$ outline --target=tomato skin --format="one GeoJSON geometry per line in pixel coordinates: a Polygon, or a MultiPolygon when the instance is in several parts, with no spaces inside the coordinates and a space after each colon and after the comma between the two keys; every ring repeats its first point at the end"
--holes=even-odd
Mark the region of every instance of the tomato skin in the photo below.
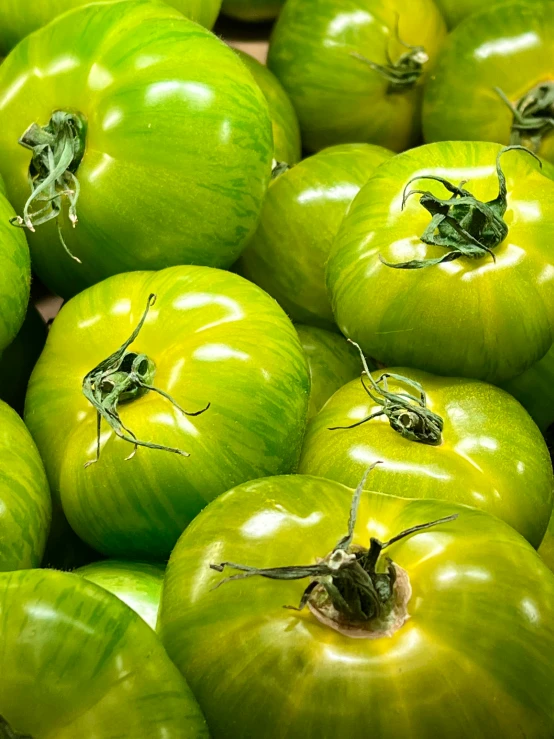
{"type": "MultiPolygon", "coordinates": [[[[551,59],[554,52],[554,7],[551,1],[533,2],[519,2],[495,4],[468,18],[450,34],[425,89],[422,118],[424,138],[428,141],[477,140],[509,144],[513,114],[493,88],[499,87],[514,104],[538,84],[552,79],[551,59]]],[[[554,135],[552,131],[544,137],[537,153],[554,163],[554,135]]]]}
{"type": "Polygon", "coordinates": [[[14,410],[0,400],[0,572],[38,567],[42,559],[51,521],[51,498],[44,467],[32,438],[23,422],[14,410]]]}
{"type": "Polygon", "coordinates": [[[151,628],[155,630],[165,566],[158,564],[111,560],[106,560],[89,564],[74,571],[75,573],[114,594],[136,612],[151,628]]]}
{"type": "Polygon", "coordinates": [[[283,6],[285,0],[223,0],[222,8],[222,12],[226,15],[235,19],[248,22],[256,22],[272,20],[277,17],[283,6]]]}
{"type": "Polygon", "coordinates": [[[27,384],[33,368],[44,346],[46,338],[46,326],[39,313],[33,306],[29,306],[22,326],[14,341],[0,354],[0,399],[4,401],[22,415],[27,384]]]}
{"type": "MultiPolygon", "coordinates": [[[[411,498],[435,498],[477,507],[504,520],[537,547],[543,538],[552,510],[552,467],[547,446],[539,430],[518,402],[499,388],[476,381],[433,376],[421,371],[401,368],[389,370],[420,383],[427,395],[428,407],[443,419],[442,444],[434,446],[409,440],[393,429],[386,417],[375,418],[356,428],[330,431],[332,427],[349,425],[376,411],[378,407],[366,394],[359,379],[352,381],[336,392],[307,428],[299,473],[325,477],[355,488],[368,465],[378,460],[385,462],[371,473],[371,488],[379,492],[411,498]]],[[[389,388],[394,392],[414,392],[406,385],[389,380],[389,388]]],[[[376,381],[383,371],[372,372],[376,381]]]]}
{"type": "Polygon", "coordinates": [[[325,284],[325,267],[334,237],[353,199],[381,163],[392,156],[391,152],[380,147],[364,144],[348,144],[328,148],[304,160],[291,169],[278,176],[270,185],[264,204],[258,229],[239,262],[241,273],[272,295],[295,321],[336,331],[336,326],[325,284]]]}
{"type": "Polygon", "coordinates": [[[282,162],[292,165],[301,160],[301,144],[299,123],[295,111],[287,94],[279,81],[269,69],[248,54],[240,50],[234,50],[251,73],[267,101],[273,130],[274,150],[274,159],[278,162],[282,162]]]}
{"type": "Polygon", "coordinates": [[[551,666],[554,655],[554,578],[531,547],[506,524],[477,510],[433,500],[408,500],[367,492],[362,497],[353,544],[367,547],[370,535],[384,540],[410,527],[457,512],[458,519],[397,543],[386,552],[410,577],[413,592],[408,608],[411,618],[392,637],[375,640],[349,638],[321,624],[307,609],[297,613],[282,606],[297,605],[308,580],[281,582],[255,577],[213,589],[224,576],[210,569],[208,564],[227,560],[259,567],[310,564],[329,553],[345,533],[353,491],[334,482],[299,475],[255,481],[236,488],[211,503],[184,532],[170,558],[162,593],[158,631],[171,658],[186,676],[204,712],[214,739],[232,736],[236,739],[306,737],[368,739],[368,728],[378,738],[430,739],[439,736],[451,739],[515,737],[514,726],[524,726],[528,739],[543,739],[553,733],[554,713],[551,666]]]}
{"type": "Polygon", "coordinates": [[[45,126],[55,110],[70,109],[87,117],[86,150],[76,173],[82,187],[77,206],[78,224],[73,229],[65,212],[60,224],[68,249],[83,262],[79,265],[64,252],[54,220],[37,227],[30,240],[35,271],[52,291],[66,297],[115,273],[143,269],[159,269],[176,264],[201,264],[226,268],[235,262],[255,229],[271,172],[272,136],[267,104],[258,86],[233,52],[221,40],[166,5],[138,0],[78,8],[19,43],[0,68],[0,168],[11,200],[20,214],[30,193],[27,174],[32,153],[17,143],[20,136],[33,121],[45,126]],[[58,64],[60,47],[71,55],[71,64],[58,64]]]}
{"type": "MultiPolygon", "coordinates": [[[[484,6],[482,0],[435,0],[436,4],[441,12],[446,21],[449,28],[452,29],[468,16],[482,10],[484,6]]],[[[508,4],[513,0],[495,0],[494,5],[508,4]]],[[[533,3],[533,0],[526,0],[527,3],[533,3]]],[[[542,3],[542,0],[537,1],[542,3]]]]}
{"type": "Polygon", "coordinates": [[[262,476],[290,472],[298,463],[304,431],[309,393],[309,378],[306,361],[295,329],[277,304],[256,286],[233,274],[208,267],[172,267],[157,273],[137,272],[115,276],[81,293],[63,306],[50,331],[46,346],[33,373],[26,398],[25,419],[43,456],[54,496],[59,497],[72,529],[89,545],[111,557],[164,560],[182,531],[207,501],[240,482],[262,476]],[[168,400],[152,392],[119,406],[122,422],[141,439],[188,452],[190,457],[140,447],[132,460],[125,460],[134,447],[116,436],[103,422],[100,460],[85,469],[84,464],[96,458],[96,412],[81,391],[84,376],[126,341],[143,314],[149,293],[159,296],[131,350],[147,354],[155,365],[154,386],[169,393],[185,411],[196,412],[211,404],[209,409],[197,417],[185,417],[168,400]]]}
{"type": "Polygon", "coordinates": [[[544,434],[554,422],[554,348],[551,348],[547,354],[527,371],[503,385],[504,389],[513,395],[526,409],[544,434]]]}
{"type": "MultiPolygon", "coordinates": [[[[464,257],[454,262],[413,270],[394,269],[382,263],[381,259],[394,263],[445,256],[445,248],[424,244],[420,239],[432,218],[416,196],[409,197],[402,211],[402,195],[412,176],[437,174],[455,183],[468,179],[470,192],[485,202],[496,197],[499,188],[494,163],[501,146],[482,142],[445,142],[426,145],[402,154],[383,164],[358,194],[342,224],[333,245],[327,267],[327,284],[338,326],[344,334],[358,342],[366,354],[386,365],[414,366],[441,375],[473,377],[498,384],[515,377],[543,357],[553,343],[554,299],[551,276],[554,259],[550,245],[554,240],[554,183],[542,176],[530,154],[514,150],[503,155],[501,165],[506,176],[508,208],[504,218],[509,234],[494,250],[496,263],[490,257],[475,259],[464,257]]],[[[446,190],[440,183],[424,179],[411,184],[445,198],[446,190]]]]}
{"type": "Polygon", "coordinates": [[[308,410],[308,420],[316,415],[331,396],[341,387],[360,374],[360,358],[358,352],[341,336],[333,332],[311,326],[297,325],[296,327],[304,352],[307,357],[311,380],[310,400],[308,410]]]}
{"type": "Polygon", "coordinates": [[[2,267],[0,271],[0,354],[15,338],[23,323],[29,299],[30,289],[30,257],[25,235],[21,230],[12,226],[9,222],[16,214],[5,195],[5,186],[0,176],[0,263],[2,267]]]}
{"type": "Polygon", "coordinates": [[[420,128],[420,111],[422,84],[432,68],[446,31],[442,18],[431,0],[351,0],[345,13],[344,0],[288,0],[274,28],[270,42],[268,66],[277,76],[289,94],[299,116],[304,146],[312,152],[339,143],[364,142],[377,144],[396,151],[401,151],[417,142],[420,128]],[[351,53],[371,54],[370,61],[385,66],[387,50],[395,62],[406,50],[395,37],[398,23],[400,37],[405,44],[422,45],[429,57],[423,76],[415,87],[402,92],[388,93],[388,81],[351,53]]]}
{"type": "Polygon", "coordinates": [[[3,647],[0,659],[0,702],[2,714],[16,731],[38,738],[52,735],[59,739],[83,738],[110,739],[115,736],[127,736],[136,739],[207,739],[209,735],[204,719],[188,686],[171,663],[152,631],[138,615],[105,590],[76,575],[48,570],[34,570],[0,575],[0,611],[3,627],[3,647]]]}
{"type": "MultiPolygon", "coordinates": [[[[69,10],[88,4],[86,0],[41,0],[31,3],[14,0],[3,0],[0,10],[0,56],[4,55],[27,35],[43,26],[59,15],[69,10]]],[[[208,28],[212,27],[219,12],[222,0],[170,0],[167,4],[180,11],[184,16],[201,24],[208,28]]]]}

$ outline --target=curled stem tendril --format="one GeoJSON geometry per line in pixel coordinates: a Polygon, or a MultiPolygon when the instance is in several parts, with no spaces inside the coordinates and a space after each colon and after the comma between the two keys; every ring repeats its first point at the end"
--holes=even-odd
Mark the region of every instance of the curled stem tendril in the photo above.
{"type": "Polygon", "coordinates": [[[101,425],[102,419],[106,421],[117,436],[133,445],[133,450],[126,460],[133,458],[139,446],[171,452],[186,457],[191,456],[183,450],[138,439],[134,433],[122,423],[119,413],[119,404],[139,397],[149,392],[155,392],[168,400],[183,414],[190,417],[198,416],[208,410],[210,404],[196,412],[187,412],[166,392],[152,385],[155,369],[154,362],[146,355],[126,351],[138,336],[146,320],[150,307],[156,302],[156,295],[152,294],[148,298],[147,305],[137,326],[131,335],[117,351],[101,362],[84,377],[82,389],[84,395],[97,411],[96,458],[86,463],[85,468],[98,461],[100,456],[101,425]]]}
{"type": "Polygon", "coordinates": [[[376,381],[372,376],[361,348],[355,341],[347,340],[359,351],[363,367],[361,382],[366,393],[375,404],[380,406],[379,410],[352,424],[345,426],[329,427],[330,431],[356,428],[377,417],[386,416],[392,428],[406,438],[410,440],[431,445],[439,445],[442,441],[442,433],[444,425],[443,419],[428,408],[426,393],[420,383],[400,375],[384,372],[376,381]],[[403,384],[416,391],[417,395],[406,392],[390,392],[388,385],[389,379],[403,384]],[[364,376],[370,382],[369,387],[364,380],[364,376]]]}

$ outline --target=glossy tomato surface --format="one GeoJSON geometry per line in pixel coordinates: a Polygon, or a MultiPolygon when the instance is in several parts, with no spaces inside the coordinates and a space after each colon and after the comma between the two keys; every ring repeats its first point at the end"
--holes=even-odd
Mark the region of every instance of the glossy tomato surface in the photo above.
{"type": "MultiPolygon", "coordinates": [[[[81,187],[76,207],[77,224],[72,228],[67,194],[62,196],[59,222],[64,243],[80,264],[64,250],[54,219],[38,226],[30,238],[34,269],[51,291],[66,297],[108,276],[129,270],[158,269],[177,264],[202,264],[227,268],[235,261],[256,227],[271,170],[272,154],[271,124],[264,95],[231,49],[218,38],[165,4],[140,0],[85,6],[62,16],[19,44],[0,67],[0,171],[5,177],[8,194],[20,216],[31,193],[27,173],[33,154],[17,142],[32,123],[46,127],[54,113],[71,112],[82,128],[77,139],[84,152],[81,161],[71,163],[81,187]]],[[[72,193],[76,186],[72,180],[55,190],[72,193]]]]}
{"type": "Polygon", "coordinates": [[[542,175],[531,154],[517,149],[503,153],[500,162],[507,184],[507,209],[502,220],[508,231],[503,241],[483,256],[468,257],[416,269],[396,269],[383,262],[395,265],[454,256],[450,249],[421,241],[432,220],[416,192],[403,203],[403,197],[410,189],[427,191],[442,200],[451,197],[444,184],[427,178],[439,176],[458,186],[461,181],[472,195],[485,204],[497,198],[500,182],[494,165],[501,149],[500,145],[478,142],[445,142],[423,146],[397,156],[382,165],[356,197],[337,234],[327,266],[327,282],[337,323],[342,332],[359,343],[366,354],[387,365],[413,366],[442,375],[467,376],[498,383],[513,378],[543,357],[552,345],[554,320],[554,253],[550,246],[554,241],[554,183],[542,175]]]}
{"type": "Polygon", "coordinates": [[[115,595],[141,616],[151,628],[155,630],[165,567],[161,565],[145,563],[113,560],[106,560],[89,564],[74,571],[75,573],[96,584],[115,595]]]}
{"type": "Polygon", "coordinates": [[[76,296],[62,308],[52,327],[44,351],[32,375],[26,400],[25,419],[43,456],[54,495],[59,496],[68,521],[83,540],[107,556],[159,560],[167,556],[183,529],[208,501],[238,483],[259,477],[292,471],[297,464],[304,431],[309,392],[309,377],[305,358],[295,329],[277,304],[259,288],[231,273],[203,267],[175,267],[157,273],[139,272],[115,276],[76,296]],[[141,440],[184,451],[191,457],[140,446],[131,460],[133,444],[119,438],[105,420],[101,427],[101,447],[98,462],[85,466],[96,459],[97,412],[82,392],[83,379],[95,367],[123,345],[138,324],[151,293],[158,297],[129,352],[148,356],[155,366],[150,384],[169,395],[183,409],[153,390],[118,405],[121,422],[141,440]]]}
{"type": "Polygon", "coordinates": [[[271,20],[277,16],[283,7],[285,0],[223,0],[222,11],[225,15],[242,21],[253,22],[267,21],[271,20]]]}
{"type": "Polygon", "coordinates": [[[504,388],[519,400],[533,418],[544,434],[554,423],[554,348],[551,348],[545,356],[525,372],[512,380],[504,384],[504,388]]]}
{"type": "Polygon", "coordinates": [[[0,354],[15,338],[22,325],[26,313],[30,290],[30,257],[25,235],[21,231],[10,224],[10,219],[14,218],[16,214],[7,199],[4,183],[0,176],[0,332],[0,354]]]}
{"type": "Polygon", "coordinates": [[[163,590],[159,624],[164,645],[189,682],[205,714],[214,738],[348,737],[366,739],[369,732],[380,739],[432,739],[439,736],[451,739],[515,737],[520,730],[530,739],[544,739],[554,731],[554,688],[551,666],[554,655],[554,578],[531,547],[507,524],[474,509],[436,501],[407,500],[367,492],[362,495],[353,544],[367,548],[372,535],[384,541],[411,527],[457,513],[458,519],[400,541],[386,551],[396,565],[406,570],[413,591],[407,606],[410,618],[392,636],[375,639],[352,638],[318,621],[308,608],[300,612],[282,608],[297,605],[308,581],[277,581],[255,577],[214,588],[225,577],[208,566],[226,560],[256,567],[310,565],[331,552],[346,532],[353,491],[333,482],[302,476],[265,479],[241,486],[212,502],[183,534],[170,560],[163,590]]]}
{"type": "MultiPolygon", "coordinates": [[[[423,130],[426,141],[471,140],[493,141],[505,144],[510,143],[514,117],[509,104],[515,106],[540,84],[554,85],[551,59],[554,54],[554,5],[551,0],[522,1],[494,4],[465,20],[449,37],[441,53],[425,91],[423,110],[423,130]],[[502,99],[497,89],[502,91],[508,102],[502,99]]],[[[540,155],[554,163],[554,128],[547,125],[545,134],[540,143],[533,147],[540,155]]],[[[547,118],[553,114],[547,108],[542,115],[547,118]]],[[[522,143],[531,145],[527,138],[522,143]]]]}
{"type": "Polygon", "coordinates": [[[6,571],[37,567],[41,564],[51,520],[51,498],[44,467],[34,442],[23,422],[14,410],[0,400],[0,571],[6,571]]]}
{"type": "Polygon", "coordinates": [[[325,265],[334,239],[342,220],[355,196],[381,163],[392,156],[391,152],[380,147],[364,144],[348,144],[328,148],[304,160],[272,181],[265,200],[259,227],[240,260],[240,272],[271,294],[295,321],[337,330],[325,284],[325,265]]]}
{"type": "Polygon", "coordinates": [[[2,649],[0,655],[0,704],[2,715],[14,732],[5,736],[66,739],[113,739],[124,736],[135,739],[206,739],[209,735],[203,716],[188,686],[171,662],[153,632],[137,614],[108,592],[76,575],[46,570],[33,570],[0,575],[0,616],[2,623],[2,649]]]}
{"type": "Polygon", "coordinates": [[[341,335],[317,327],[298,325],[296,327],[302,346],[307,358],[311,381],[310,399],[308,413],[309,418],[313,417],[336,391],[351,380],[360,375],[361,370],[359,354],[341,335]]]}
{"type": "Polygon", "coordinates": [[[272,124],[274,145],[274,159],[280,163],[294,164],[301,159],[301,145],[299,123],[293,106],[287,94],[279,81],[270,70],[247,53],[237,50],[235,51],[251,73],[266,99],[272,124]]]}
{"type": "Polygon", "coordinates": [[[44,346],[47,331],[45,323],[36,309],[30,305],[21,328],[15,339],[0,355],[0,398],[6,402],[20,413],[22,413],[27,385],[33,368],[44,346]]]}
{"type": "Polygon", "coordinates": [[[278,77],[289,94],[299,116],[304,146],[310,150],[316,150],[339,143],[366,142],[380,145],[399,152],[417,141],[420,129],[420,107],[422,86],[432,68],[446,32],[444,22],[432,0],[346,0],[288,0],[275,26],[270,43],[268,66],[278,77]],[[374,65],[387,65],[387,55],[396,65],[409,50],[408,45],[423,47],[421,54],[429,60],[422,64],[417,81],[400,89],[392,88],[389,78],[376,69],[374,65]]]}
{"type": "MultiPolygon", "coordinates": [[[[0,57],[5,54],[22,39],[26,36],[49,22],[57,16],[71,9],[88,4],[85,0],[38,0],[34,2],[27,0],[3,0],[0,9],[0,57]]],[[[177,9],[187,17],[209,28],[213,26],[221,5],[221,0],[171,0],[167,4],[177,9]]]]}
{"type": "MultiPolygon", "coordinates": [[[[439,446],[411,440],[394,429],[385,415],[375,418],[355,428],[333,430],[329,428],[348,426],[381,409],[367,394],[358,378],[337,391],[308,427],[299,472],[332,479],[352,487],[356,485],[369,465],[378,460],[384,460],[371,474],[371,487],[377,491],[410,498],[435,498],[477,507],[504,520],[516,529],[536,547],[540,544],[548,524],[552,507],[552,467],[547,447],[538,428],[520,404],[503,390],[481,382],[456,378],[441,378],[418,370],[390,369],[392,373],[420,383],[426,395],[427,407],[442,418],[444,425],[439,446]]],[[[414,392],[414,388],[405,383],[388,380],[389,392],[414,392]]],[[[372,372],[373,379],[378,380],[383,371],[372,372]]]]}
{"type": "MultiPolygon", "coordinates": [[[[468,16],[482,10],[484,6],[483,0],[434,0],[446,21],[449,28],[453,28],[468,16]]],[[[494,5],[507,4],[514,0],[494,0],[494,5]]],[[[526,0],[527,3],[533,4],[534,0],[526,0]]],[[[538,2],[542,2],[542,0],[535,0],[538,2]]]]}

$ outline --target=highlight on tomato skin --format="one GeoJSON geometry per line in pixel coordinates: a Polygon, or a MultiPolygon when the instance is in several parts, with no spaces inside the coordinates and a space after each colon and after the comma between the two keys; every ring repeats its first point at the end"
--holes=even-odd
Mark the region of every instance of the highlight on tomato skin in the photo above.
{"type": "Polygon", "coordinates": [[[352,626],[344,623],[338,629],[314,613],[321,605],[321,589],[298,611],[302,595],[313,579],[296,577],[333,561],[325,558],[347,540],[354,491],[332,481],[302,475],[267,478],[242,485],[211,502],[183,534],[170,558],[163,589],[158,628],[168,653],[189,681],[216,739],[227,736],[230,725],[236,739],[254,736],[262,725],[264,739],[285,735],[339,736],[346,725],[352,737],[366,737],[369,724],[382,739],[403,736],[425,739],[439,735],[461,739],[479,730],[484,737],[510,736],[514,721],[525,726],[529,737],[540,739],[548,734],[554,717],[554,703],[549,666],[554,655],[554,636],[549,625],[554,607],[554,577],[530,546],[513,529],[496,518],[469,507],[433,500],[408,500],[372,492],[370,476],[360,497],[352,541],[340,557],[339,573],[354,565],[349,557],[363,557],[373,536],[383,544],[410,528],[437,522],[388,546],[376,571],[387,574],[393,566],[403,589],[408,618],[389,635],[369,634],[376,625],[371,619],[355,627],[366,630],[366,638],[347,633],[352,626]],[[233,574],[248,576],[235,582],[221,582],[233,574]],[[242,570],[230,566],[221,574],[219,564],[236,563],[242,570]],[[454,655],[457,668],[450,672],[454,655]]]}

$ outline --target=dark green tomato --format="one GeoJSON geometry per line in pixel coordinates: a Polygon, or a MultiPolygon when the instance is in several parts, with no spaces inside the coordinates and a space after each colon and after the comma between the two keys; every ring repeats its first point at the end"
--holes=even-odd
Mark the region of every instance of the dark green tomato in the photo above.
{"type": "Polygon", "coordinates": [[[114,739],[119,736],[137,739],[207,739],[209,735],[203,716],[187,684],[167,656],[154,633],[137,614],[108,592],[76,575],[48,570],[34,570],[0,575],[0,617],[2,624],[2,649],[0,653],[0,712],[14,733],[3,733],[1,736],[31,739],[114,739]]]}
{"type": "MultiPolygon", "coordinates": [[[[87,4],[86,0],[38,0],[34,2],[27,0],[2,0],[0,7],[0,55],[5,54],[23,38],[44,25],[60,14],[77,7],[87,4]]],[[[221,0],[170,0],[167,4],[175,8],[187,17],[209,28],[213,26],[221,5],[221,0]]]]}
{"type": "MultiPolygon", "coordinates": [[[[539,430],[521,405],[503,390],[481,382],[456,378],[441,378],[418,370],[393,369],[389,371],[420,383],[426,395],[428,408],[442,418],[444,425],[439,445],[433,445],[412,440],[393,428],[386,416],[380,416],[354,428],[329,430],[354,424],[382,408],[366,394],[359,379],[352,381],[336,392],[310,424],[306,435],[299,472],[329,478],[350,486],[355,486],[369,465],[378,460],[384,461],[371,474],[371,488],[379,492],[411,498],[434,498],[474,506],[503,519],[537,547],[543,538],[552,510],[552,467],[547,447],[539,430]]],[[[388,380],[389,391],[416,393],[407,383],[388,380]]],[[[381,376],[382,370],[371,373],[376,381],[381,376]]]]}
{"type": "Polygon", "coordinates": [[[325,267],[333,240],[344,216],[355,196],[380,164],[393,154],[380,147],[364,144],[349,144],[332,147],[304,160],[299,164],[280,175],[271,183],[264,203],[260,225],[240,261],[240,272],[271,294],[295,321],[337,330],[325,284],[325,267]]]}
{"type": "Polygon", "coordinates": [[[322,0],[288,0],[275,26],[270,43],[268,66],[278,77],[289,94],[299,116],[303,145],[310,150],[318,150],[337,143],[366,142],[401,151],[418,141],[420,129],[420,107],[423,84],[433,66],[446,32],[444,21],[431,0],[347,0],[322,0]],[[391,72],[397,79],[400,74],[398,64],[410,52],[420,59],[415,74],[402,75],[403,82],[391,83],[391,72]],[[386,71],[383,67],[391,64],[395,67],[386,71]]]}
{"type": "Polygon", "coordinates": [[[268,68],[246,53],[239,50],[235,50],[258,84],[267,101],[273,129],[274,149],[274,159],[280,163],[294,164],[301,159],[301,144],[299,124],[295,111],[287,94],[277,78],[268,68]]]}
{"type": "Polygon", "coordinates": [[[23,325],[13,342],[0,354],[0,398],[9,404],[20,414],[23,410],[25,394],[29,378],[46,340],[46,326],[39,313],[33,306],[29,306],[23,325]]]}
{"type": "Polygon", "coordinates": [[[504,389],[514,395],[526,409],[535,421],[543,433],[546,433],[550,426],[554,425],[554,348],[552,348],[543,358],[524,373],[503,385],[504,389]]]}
{"type": "Polygon", "coordinates": [[[30,256],[25,236],[22,232],[10,225],[10,219],[15,217],[15,212],[5,196],[5,185],[0,176],[0,354],[14,340],[22,325],[28,305],[30,290],[30,256]]]}
{"type": "Polygon", "coordinates": [[[313,417],[323,406],[330,397],[341,387],[360,374],[360,358],[358,353],[342,336],[324,329],[308,326],[297,325],[296,328],[305,354],[307,358],[311,379],[310,401],[308,411],[308,418],[313,417]]]}
{"type": "MultiPolygon", "coordinates": [[[[305,358],[294,327],[272,298],[254,285],[231,273],[203,267],[174,267],[157,273],[137,272],[115,276],[79,294],[64,306],[52,326],[45,348],[30,380],[25,409],[26,421],[43,456],[54,495],[60,499],[69,523],[82,539],[102,553],[114,557],[161,560],[168,555],[181,532],[207,502],[234,485],[250,479],[292,471],[298,463],[305,426],[309,392],[309,377],[305,358]],[[124,344],[138,324],[151,293],[158,296],[126,357],[146,354],[154,370],[146,384],[170,395],[171,400],[152,390],[121,394],[117,411],[124,426],[145,444],[154,444],[191,454],[187,458],[171,451],[140,446],[132,458],[133,444],[118,437],[106,421],[102,421],[100,452],[97,463],[97,412],[82,392],[83,377],[124,344]]],[[[121,376],[105,380],[107,389],[118,386],[121,376]]],[[[130,377],[130,370],[123,368],[122,375],[130,377]]]]}
{"type": "Polygon", "coordinates": [[[113,560],[106,560],[87,565],[74,571],[75,573],[111,592],[141,616],[152,629],[156,629],[156,624],[165,567],[161,565],[113,560]]]}
{"type": "Polygon", "coordinates": [[[225,15],[242,21],[251,22],[258,22],[271,20],[278,16],[284,4],[285,0],[223,0],[222,11],[225,15]]]}
{"type": "Polygon", "coordinates": [[[38,567],[42,560],[51,520],[51,501],[48,483],[42,462],[34,442],[23,422],[14,410],[0,400],[0,571],[6,571],[38,567]]]}
{"type": "Polygon", "coordinates": [[[550,0],[495,4],[468,18],[450,35],[441,53],[434,72],[426,87],[423,108],[423,130],[426,141],[469,140],[494,141],[504,144],[519,143],[528,146],[546,159],[554,163],[554,129],[552,114],[554,103],[554,75],[551,62],[554,52],[554,4],[550,0]],[[517,131],[513,124],[516,119],[510,107],[519,107],[523,125],[517,131]],[[536,106],[540,99],[546,104],[536,106]],[[538,86],[543,86],[543,93],[539,92],[538,86]]]}
{"type": "MultiPolygon", "coordinates": [[[[356,639],[321,622],[308,607],[299,612],[282,607],[297,606],[309,580],[277,581],[256,577],[215,587],[225,577],[208,566],[227,560],[256,567],[312,565],[331,552],[346,533],[353,491],[334,482],[304,476],[289,476],[256,481],[240,486],[211,503],[183,534],[171,556],[162,593],[159,629],[169,655],[188,680],[204,712],[214,739],[280,739],[284,737],[378,739],[451,739],[516,737],[518,732],[529,739],[544,739],[554,734],[554,627],[554,577],[529,545],[505,523],[474,509],[434,500],[408,500],[367,492],[362,495],[352,544],[367,549],[371,535],[385,541],[409,528],[458,513],[458,519],[406,538],[385,551],[406,574],[413,590],[407,604],[409,619],[391,636],[356,639]]],[[[383,556],[380,572],[388,567],[383,556]]]]}
{"type": "Polygon", "coordinates": [[[554,252],[549,244],[554,243],[554,183],[542,175],[530,153],[515,150],[504,153],[500,161],[507,183],[507,209],[503,219],[508,235],[490,251],[418,269],[396,269],[382,262],[394,265],[460,256],[454,250],[422,241],[433,220],[416,191],[424,190],[443,200],[452,197],[443,184],[425,178],[438,175],[456,186],[466,180],[465,189],[484,204],[497,198],[500,182],[494,165],[501,148],[496,144],[477,142],[446,142],[423,146],[397,156],[382,165],[356,197],[337,234],[327,266],[327,282],[338,327],[347,336],[358,342],[366,354],[387,365],[415,366],[442,375],[474,377],[496,383],[507,381],[537,362],[552,346],[554,318],[554,252]],[[416,190],[402,208],[403,194],[416,190]]]}
{"type": "MultiPolygon", "coordinates": [[[[142,269],[159,269],[179,263],[227,267],[234,262],[256,228],[271,171],[272,153],[271,124],[264,96],[234,52],[211,33],[162,3],[133,0],[83,7],[59,17],[49,25],[21,42],[0,68],[0,170],[5,176],[8,193],[20,216],[31,193],[27,173],[33,154],[17,141],[31,124],[48,125],[54,111],[59,118],[66,111],[74,113],[73,124],[57,122],[64,135],[85,123],[69,144],[77,150],[68,170],[54,184],[47,215],[55,215],[54,206],[60,205],[59,225],[67,248],[83,263],[79,264],[64,250],[54,219],[36,226],[36,234],[29,234],[35,271],[52,291],[66,297],[114,273],[142,269]],[[81,185],[73,217],[68,203],[78,191],[72,171],[81,185]],[[73,228],[71,218],[79,218],[73,228]]],[[[33,128],[35,142],[46,134],[33,128]]],[[[31,212],[45,205],[42,201],[31,205],[31,212]]]]}
{"type": "MultiPolygon", "coordinates": [[[[468,16],[482,10],[485,6],[482,0],[434,0],[445,19],[449,28],[453,28],[468,16]]],[[[494,0],[494,5],[507,4],[512,0],[494,0]]],[[[533,0],[526,0],[527,3],[533,3],[533,0]]],[[[542,3],[542,0],[537,1],[542,3]]]]}

